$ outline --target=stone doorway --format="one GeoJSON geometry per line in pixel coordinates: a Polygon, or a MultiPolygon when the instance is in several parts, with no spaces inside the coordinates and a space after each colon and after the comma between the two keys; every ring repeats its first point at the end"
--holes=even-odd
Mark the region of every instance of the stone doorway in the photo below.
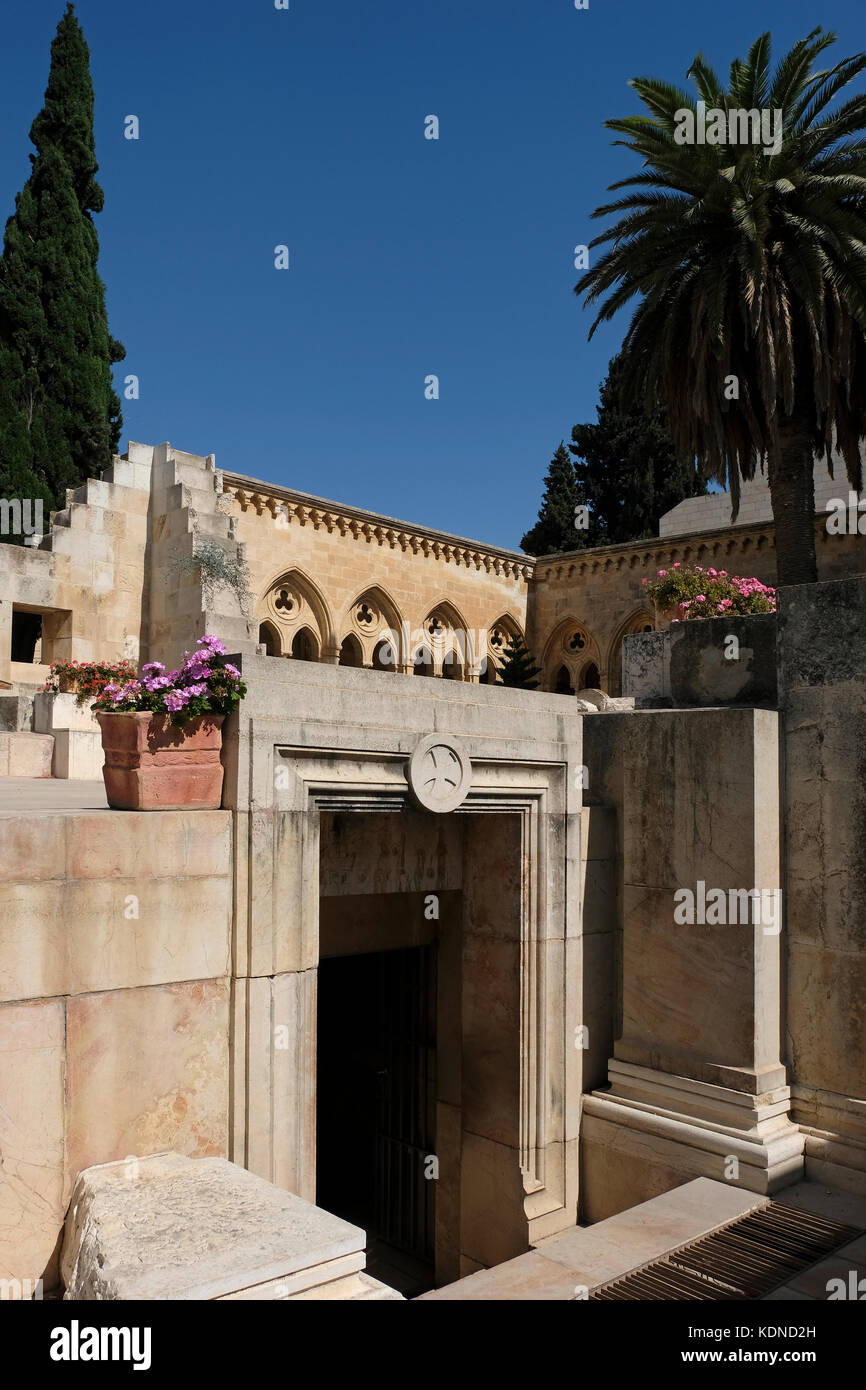
{"type": "Polygon", "coordinates": [[[237,723],[224,738],[228,801],[237,807],[237,881],[234,931],[232,1153],[254,1171],[314,1202],[317,1198],[318,977],[336,957],[437,946],[435,1278],[438,1285],[511,1258],[539,1238],[574,1224],[577,1202],[577,1139],[583,1053],[574,1045],[575,1022],[582,1019],[579,873],[581,720],[561,699],[450,682],[399,681],[378,672],[243,657],[250,689],[237,723]],[[458,772],[446,796],[430,785],[430,767],[458,772]]]}
{"type": "Polygon", "coordinates": [[[441,816],[405,807],[397,813],[321,811],[319,818],[319,890],[316,1093],[316,1203],[364,1227],[372,1238],[367,1267],[381,1280],[412,1294],[452,1281],[469,1268],[496,1262],[525,1250],[527,1235],[520,1147],[520,951],[523,896],[520,816],[513,813],[441,816]],[[401,1270],[415,1282],[399,1283],[401,1270]]]}
{"type": "Polygon", "coordinates": [[[367,1269],[372,1275],[411,1298],[435,1286],[436,1102],[436,946],[432,945],[321,959],[318,975],[317,1038],[317,1204],[367,1231],[367,1269]]]}

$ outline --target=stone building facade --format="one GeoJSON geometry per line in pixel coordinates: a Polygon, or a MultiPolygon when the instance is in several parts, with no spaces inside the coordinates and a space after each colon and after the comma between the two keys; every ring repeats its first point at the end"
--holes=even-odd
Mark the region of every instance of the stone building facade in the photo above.
{"type": "MultiPolygon", "coordinates": [[[[658,539],[535,559],[216,469],[215,460],[160,446],[131,445],[103,476],[71,492],[37,548],[0,546],[0,682],[40,685],[52,660],[173,659],[203,631],[217,628],[231,649],[491,684],[510,636],[520,632],[542,670],[541,689],[564,694],[588,687],[620,695],[622,638],[654,627],[655,615],[645,602],[642,581],[677,560],[709,564],[772,582],[775,574],[772,521],[764,488],[757,482],[745,488],[739,524],[731,526],[727,494],[691,499],[662,518],[658,539]],[[230,562],[241,558],[249,574],[247,605],[225,586],[209,590],[189,561],[205,542],[221,547],[230,562]]],[[[815,521],[821,579],[843,578],[861,565],[862,536],[829,534],[820,510],[815,521]]],[[[818,469],[818,506],[842,486],[818,469]]]]}
{"type": "MultiPolygon", "coordinates": [[[[684,682],[671,655],[667,706],[579,705],[568,690],[618,691],[620,644],[657,641],[640,580],[679,558],[772,578],[772,527],[765,518],[539,561],[218,471],[212,459],[134,444],[105,477],[73,493],[39,548],[2,547],[3,675],[21,700],[52,658],[174,659],[204,631],[217,633],[240,659],[249,694],[224,728],[222,809],[124,813],[66,799],[61,807],[0,810],[0,1278],[57,1282],[60,1232],[79,1174],[88,1168],[172,1151],[195,1158],[222,1158],[381,1235],[427,1269],[425,1288],[449,1285],[522,1256],[584,1220],[595,1223],[698,1178],[770,1195],[805,1177],[866,1197],[866,1070],[862,747],[866,738],[866,587],[862,537],[831,535],[817,516],[822,583],[784,591],[775,635],[750,644],[761,698],[741,698],[746,685],[710,688],[727,624],[703,623],[702,681],[684,682]],[[541,691],[510,690],[491,682],[507,633],[524,632],[544,671],[541,691]],[[247,570],[249,597],[205,582],[193,554],[208,539],[247,570]],[[704,888],[747,908],[737,920],[677,920],[677,896],[704,888]],[[783,912],[765,922],[748,905],[782,890],[783,912]]],[[[61,701],[35,702],[59,746],[61,701]]]]}

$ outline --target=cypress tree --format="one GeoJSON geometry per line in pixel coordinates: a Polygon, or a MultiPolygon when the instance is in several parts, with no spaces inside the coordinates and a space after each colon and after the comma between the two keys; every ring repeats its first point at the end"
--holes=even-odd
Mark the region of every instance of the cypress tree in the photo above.
{"type": "Polygon", "coordinates": [[[66,490],[108,466],[118,446],[122,424],[119,399],[112,386],[111,365],[125,357],[124,347],[109,335],[104,286],[97,271],[98,241],[93,215],[103,207],[103,193],[98,184],[93,125],[94,101],[87,45],[70,2],[51,45],[51,68],[43,108],[33,122],[29,136],[38,153],[30,156],[32,171],[6,227],[0,271],[0,496],[42,498],[50,506],[64,506],[66,490]]]}
{"type": "Polygon", "coordinates": [[[573,427],[571,453],[575,456],[576,500],[587,507],[589,526],[579,532],[578,547],[583,547],[622,543],[657,536],[659,518],[685,498],[706,494],[706,483],[699,473],[694,459],[679,458],[672,441],[664,408],[660,406],[648,414],[641,408],[625,408],[622,402],[622,365],[619,355],[611,361],[601,390],[596,422],[573,427]]]}
{"type": "Polygon", "coordinates": [[[580,539],[581,533],[575,528],[575,508],[581,500],[576,483],[574,466],[564,442],[561,442],[554,455],[544,482],[544,493],[536,524],[521,539],[521,548],[530,555],[539,556],[575,549],[586,543],[580,539]]]}
{"type": "Polygon", "coordinates": [[[517,635],[510,638],[498,675],[497,683],[513,688],[536,689],[539,683],[534,677],[540,674],[540,669],[534,662],[521,637],[517,635]]]}

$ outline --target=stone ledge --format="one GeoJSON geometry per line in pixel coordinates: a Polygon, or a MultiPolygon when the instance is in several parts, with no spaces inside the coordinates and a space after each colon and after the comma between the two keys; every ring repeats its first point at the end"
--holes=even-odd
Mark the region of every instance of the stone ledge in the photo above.
{"type": "Polygon", "coordinates": [[[341,1278],[364,1269],[365,1232],[221,1158],[192,1159],[172,1152],[92,1167],[79,1174],[66,1221],[61,1262],[66,1299],[153,1300],[213,1300],[288,1279],[295,1295],[332,1282],[337,1261],[341,1278]]]}
{"type": "Polygon", "coordinates": [[[418,1301],[488,1301],[519,1300],[574,1301],[584,1298],[589,1290],[631,1272],[718,1229],[766,1203],[767,1199],[706,1178],[699,1178],[589,1227],[576,1227],[539,1240],[531,1252],[421,1296],[418,1301]]]}

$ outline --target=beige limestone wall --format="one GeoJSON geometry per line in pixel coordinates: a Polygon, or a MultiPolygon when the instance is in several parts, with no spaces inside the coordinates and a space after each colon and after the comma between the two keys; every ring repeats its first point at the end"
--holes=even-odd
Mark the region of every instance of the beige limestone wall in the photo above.
{"type": "Polygon", "coordinates": [[[607,1071],[607,1088],[584,1096],[581,1132],[581,1205],[586,1218],[594,1222],[700,1174],[766,1193],[797,1179],[802,1170],[803,1137],[789,1119],[790,1093],[781,1054],[782,987],[780,886],[779,728],[775,710],[718,708],[599,715],[583,724],[589,799],[611,806],[617,821],[618,1000],[611,1003],[615,1040],[607,1071]],[[723,913],[700,912],[715,892],[723,895],[723,913]],[[768,895],[759,915],[746,895],[758,890],[768,895]],[[693,921],[682,912],[685,890],[692,896],[693,921]]]}
{"type": "MultiPolygon", "coordinates": [[[[659,533],[661,537],[682,536],[731,525],[731,497],[729,492],[721,492],[684,500],[660,518],[659,533]]],[[[772,505],[766,474],[758,472],[750,481],[741,483],[738,525],[772,523],[772,505]]],[[[827,461],[816,461],[814,468],[815,512],[824,513],[828,499],[847,499],[849,488],[844,460],[834,452],[833,461],[834,477],[831,478],[827,461]]]]}
{"type": "Polygon", "coordinates": [[[53,515],[51,530],[40,549],[0,545],[0,679],[20,680],[24,677],[19,663],[13,672],[10,654],[12,607],[43,613],[42,669],[34,668],[32,683],[42,683],[47,663],[53,660],[79,660],[137,658],[145,583],[149,493],[146,486],[111,480],[109,473],[102,481],[91,480],[70,494],[67,509],[53,515]]]}
{"type": "Polygon", "coordinates": [[[90,1165],[173,1148],[197,1156],[226,1154],[228,1127],[228,1057],[230,1013],[231,825],[228,812],[164,812],[156,815],[106,812],[0,816],[0,851],[6,872],[0,895],[0,1277],[42,1279],[48,1289],[56,1278],[56,1245],[77,1172],[90,1165]]]}
{"type": "MultiPolygon", "coordinates": [[[[542,558],[536,562],[527,605],[527,642],[543,672],[543,688],[552,690],[558,668],[566,664],[574,682],[591,662],[598,666],[602,688],[617,696],[621,692],[621,649],[623,636],[655,625],[655,614],[644,597],[643,579],[654,580],[659,568],[669,567],[677,561],[722,569],[774,584],[776,575],[773,524],[767,523],[716,530],[542,558]],[[571,645],[578,634],[582,645],[571,645]]],[[[866,571],[866,535],[829,535],[823,518],[816,518],[816,542],[820,579],[826,580],[866,571]]]]}
{"type": "Polygon", "coordinates": [[[91,479],[69,494],[66,508],[52,515],[50,528],[38,549],[0,545],[0,679],[35,684],[45,681],[47,663],[54,660],[147,660],[155,656],[171,664],[209,627],[218,629],[234,650],[253,650],[250,632],[235,595],[224,589],[209,603],[197,572],[175,569],[175,562],[192,556],[199,537],[215,540],[232,556],[237,552],[231,520],[219,495],[213,460],[175,450],[169,444],[152,446],[130,443],[126,456],[116,458],[99,480],[91,479]],[[41,664],[29,670],[11,661],[12,607],[42,614],[41,664]]]}
{"type": "Polygon", "coordinates": [[[807,1174],[866,1194],[866,780],[863,775],[866,737],[866,579],[789,588],[783,592],[779,616],[780,704],[786,747],[784,797],[786,845],[786,885],[787,1043],[793,1075],[795,1116],[806,1131],[807,1174]]]}

